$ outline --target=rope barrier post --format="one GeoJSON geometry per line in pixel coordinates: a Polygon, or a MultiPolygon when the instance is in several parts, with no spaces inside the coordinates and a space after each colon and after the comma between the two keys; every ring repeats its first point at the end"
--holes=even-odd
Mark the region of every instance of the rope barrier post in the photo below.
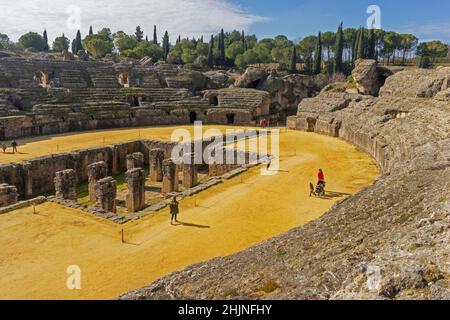
{"type": "Polygon", "coordinates": [[[33,205],[33,215],[37,214],[36,213],[36,208],[34,204],[33,205]]]}
{"type": "Polygon", "coordinates": [[[125,243],[124,234],[124,229],[121,229],[121,242],[124,243],[125,243]]]}

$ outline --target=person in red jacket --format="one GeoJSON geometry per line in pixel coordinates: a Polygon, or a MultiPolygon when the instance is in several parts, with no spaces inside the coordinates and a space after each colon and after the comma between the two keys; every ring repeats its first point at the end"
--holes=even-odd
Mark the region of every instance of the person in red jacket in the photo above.
{"type": "Polygon", "coordinates": [[[322,183],[325,184],[325,177],[322,169],[319,169],[318,176],[318,183],[322,183]]]}

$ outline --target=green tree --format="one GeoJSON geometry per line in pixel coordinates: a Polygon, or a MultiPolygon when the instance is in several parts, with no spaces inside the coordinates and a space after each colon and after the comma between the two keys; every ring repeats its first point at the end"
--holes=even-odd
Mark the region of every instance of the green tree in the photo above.
{"type": "Polygon", "coordinates": [[[64,50],[68,50],[70,45],[70,41],[68,38],[67,39],[63,33],[61,37],[59,37],[55,38],[55,39],[52,46],[53,51],[60,52],[61,52],[64,50]]]}
{"type": "Polygon", "coordinates": [[[136,48],[138,44],[139,43],[134,35],[128,35],[124,33],[119,33],[115,35],[114,39],[115,47],[122,53],[128,50],[132,50],[136,48]]]}
{"type": "Polygon", "coordinates": [[[89,34],[91,37],[94,33],[93,32],[92,24],[89,29],[89,34]]]}
{"type": "Polygon", "coordinates": [[[102,58],[107,54],[111,54],[114,47],[113,37],[109,28],[105,28],[101,30],[96,34],[89,35],[83,40],[82,45],[93,58],[97,59],[102,58]]]}
{"type": "Polygon", "coordinates": [[[215,36],[211,35],[211,39],[209,45],[208,56],[207,58],[208,66],[212,68],[214,65],[214,37],[215,36]]]}
{"type": "Polygon", "coordinates": [[[34,32],[30,32],[21,36],[18,41],[18,47],[22,49],[32,48],[33,49],[37,51],[42,51],[46,48],[46,44],[44,38],[40,35],[34,32]]]}
{"type": "Polygon", "coordinates": [[[169,36],[168,31],[166,31],[163,38],[163,56],[166,61],[169,54],[170,49],[169,36]]]}
{"type": "Polygon", "coordinates": [[[297,55],[296,48],[294,45],[293,47],[291,60],[290,69],[290,73],[292,74],[296,74],[297,72],[297,55]]]}
{"type": "Polygon", "coordinates": [[[226,50],[225,45],[225,38],[224,31],[222,28],[221,31],[219,39],[219,53],[220,51],[219,65],[224,66],[226,61],[226,57],[225,50],[226,50]]]}
{"type": "Polygon", "coordinates": [[[361,28],[358,35],[360,35],[359,36],[356,53],[356,60],[365,58],[365,50],[366,46],[365,37],[365,29],[363,28],[361,28]]]}
{"type": "Polygon", "coordinates": [[[242,45],[244,52],[248,49],[247,48],[245,34],[244,30],[242,30],[241,38],[242,44],[242,45]]]}
{"type": "Polygon", "coordinates": [[[435,63],[437,58],[442,58],[447,56],[449,52],[449,46],[440,41],[436,40],[436,41],[425,42],[420,44],[417,51],[418,55],[421,55],[430,57],[432,63],[435,63]]]}
{"type": "Polygon", "coordinates": [[[317,43],[314,52],[314,60],[313,64],[312,71],[314,74],[319,74],[321,73],[322,59],[322,48],[321,33],[319,32],[317,39],[317,43]]]}
{"type": "Polygon", "coordinates": [[[344,43],[343,26],[343,22],[339,27],[336,35],[336,39],[334,52],[335,52],[333,69],[333,73],[343,73],[343,57],[344,43]]]}
{"type": "MultiPolygon", "coordinates": [[[[153,41],[144,41],[138,42],[135,38],[137,44],[135,48],[123,50],[122,54],[123,56],[137,59],[141,59],[145,57],[151,57],[155,62],[164,58],[164,54],[163,50],[160,46],[153,43],[153,41]]],[[[133,36],[128,36],[133,38],[133,36]]]]}
{"type": "Polygon", "coordinates": [[[51,49],[50,48],[48,42],[48,36],[46,28],[45,30],[44,28],[43,37],[45,44],[44,51],[47,52],[51,49]]]}
{"type": "Polygon", "coordinates": [[[142,41],[144,37],[144,33],[140,26],[137,26],[136,28],[135,35],[138,42],[142,41]]]}
{"type": "Polygon", "coordinates": [[[156,45],[158,45],[157,30],[156,24],[155,26],[154,24],[153,39],[153,43],[156,45]]]}
{"type": "Polygon", "coordinates": [[[372,29],[369,29],[369,34],[367,48],[367,58],[370,59],[375,59],[376,57],[376,38],[375,31],[372,27],[372,29]]]}
{"type": "Polygon", "coordinates": [[[84,50],[82,43],[82,39],[80,30],[78,30],[76,35],[75,42],[75,49],[76,51],[72,53],[78,53],[78,51],[83,50],[84,50]]]}
{"type": "Polygon", "coordinates": [[[327,61],[331,61],[331,55],[333,52],[333,48],[335,48],[336,38],[336,34],[333,32],[324,32],[326,33],[321,33],[322,53],[323,53],[324,49],[326,49],[326,55],[327,61]]]}

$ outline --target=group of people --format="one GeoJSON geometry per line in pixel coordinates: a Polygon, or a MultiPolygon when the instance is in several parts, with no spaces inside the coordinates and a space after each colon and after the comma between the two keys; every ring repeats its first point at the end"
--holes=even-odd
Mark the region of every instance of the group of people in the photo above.
{"type": "MultiPolygon", "coordinates": [[[[18,145],[17,141],[13,140],[11,143],[12,150],[13,154],[18,153],[18,145]]],[[[7,147],[6,143],[2,143],[2,147],[3,153],[6,153],[8,147],[7,147]]]]}
{"type": "Polygon", "coordinates": [[[316,187],[312,184],[314,183],[310,183],[310,197],[313,195],[324,195],[325,193],[325,185],[326,185],[324,172],[323,171],[322,169],[319,169],[319,171],[317,175],[318,179],[318,182],[316,187]]]}

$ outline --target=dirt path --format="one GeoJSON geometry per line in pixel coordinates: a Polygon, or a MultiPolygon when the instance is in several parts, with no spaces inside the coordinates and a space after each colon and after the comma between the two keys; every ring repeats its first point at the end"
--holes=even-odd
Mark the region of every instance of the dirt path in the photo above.
{"type": "MultiPolygon", "coordinates": [[[[96,147],[106,146],[126,141],[142,139],[170,141],[172,132],[176,129],[187,129],[193,135],[193,126],[161,126],[159,127],[133,128],[93,131],[88,131],[80,133],[73,133],[35,137],[17,140],[19,145],[18,149],[19,153],[13,154],[10,145],[11,141],[4,141],[8,148],[6,153],[0,152],[0,163],[20,162],[21,161],[51,154],[55,154],[96,147]]],[[[246,127],[214,126],[205,126],[203,128],[203,132],[213,128],[223,131],[224,134],[226,129],[242,129],[246,127]]],[[[207,134],[206,136],[212,136],[207,134]]]]}
{"type": "Polygon", "coordinates": [[[309,133],[289,131],[281,134],[281,172],[274,176],[260,176],[258,167],[253,169],[242,177],[238,177],[182,202],[180,220],[184,223],[177,226],[170,226],[168,212],[164,211],[140,221],[128,224],[124,227],[126,244],[121,244],[121,227],[74,210],[47,203],[38,207],[38,214],[33,216],[31,208],[21,210],[0,216],[0,298],[49,299],[109,299],[129,290],[145,285],[160,277],[195,263],[216,257],[229,255],[276,235],[320,217],[337,201],[371,184],[380,173],[369,157],[341,140],[309,133]],[[324,169],[328,182],[328,190],[336,192],[333,197],[322,199],[309,197],[308,183],[315,180],[315,174],[319,167],[324,169]],[[71,265],[78,265],[81,269],[81,290],[68,290],[66,286],[66,268],[71,265]]]}

